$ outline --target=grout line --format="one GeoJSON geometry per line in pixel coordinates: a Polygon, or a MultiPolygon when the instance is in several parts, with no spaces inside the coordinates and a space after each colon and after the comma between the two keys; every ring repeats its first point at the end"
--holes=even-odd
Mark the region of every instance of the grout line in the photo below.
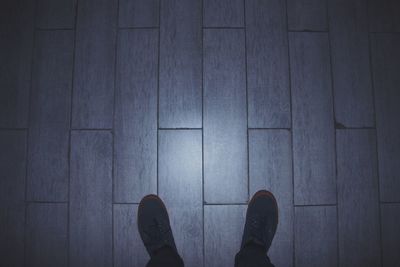
{"type": "Polygon", "coordinates": [[[141,203],[137,202],[114,202],[111,204],[116,205],[138,205],[141,203]]]}
{"type": "MultiPolygon", "coordinates": [[[[336,234],[337,242],[336,246],[337,252],[337,261],[340,266],[340,249],[339,218],[340,214],[339,213],[339,208],[338,175],[338,167],[337,160],[338,156],[337,151],[337,138],[335,126],[336,119],[335,96],[335,89],[333,69],[332,58],[331,33],[330,35],[330,17],[329,12],[327,9],[327,18],[328,34],[327,32],[328,38],[329,60],[330,73],[331,85],[332,108],[333,116],[333,123],[334,145],[334,150],[335,158],[334,156],[335,172],[335,183],[336,189],[335,187],[336,195],[336,234]]],[[[328,4],[327,7],[328,8],[328,4]]]]}
{"type": "Polygon", "coordinates": [[[249,201],[250,197],[250,161],[249,157],[250,157],[249,136],[249,114],[248,109],[249,111],[248,102],[248,76],[247,69],[248,71],[247,58],[247,39],[246,18],[246,1],[243,1],[243,5],[244,31],[244,52],[245,74],[245,80],[246,102],[246,133],[247,159],[247,202],[249,201]]]}
{"type": "Polygon", "coordinates": [[[335,95],[335,91],[334,78],[332,60],[332,48],[331,44],[330,23],[330,16],[328,11],[328,27],[329,31],[327,35],[328,35],[329,62],[330,66],[331,89],[333,118],[333,127],[334,139],[335,169],[336,203],[336,234],[337,242],[336,246],[337,252],[337,261],[340,265],[340,249],[339,242],[340,238],[339,231],[339,203],[338,180],[338,166],[337,161],[338,163],[337,157],[338,159],[337,148],[337,139],[335,123],[336,121],[335,95]]]}
{"type": "Polygon", "coordinates": [[[41,28],[35,27],[35,31],[39,31],[43,32],[48,31],[74,31],[75,29],[74,27],[58,28],[41,28]]]}
{"type": "Polygon", "coordinates": [[[298,207],[336,207],[339,205],[337,204],[298,204],[293,206],[297,208],[298,207]]]}
{"type": "Polygon", "coordinates": [[[29,140],[30,132],[31,116],[31,112],[33,89],[33,78],[35,58],[36,42],[36,32],[35,28],[37,16],[37,1],[34,1],[33,8],[33,14],[32,41],[30,69],[30,80],[28,100],[28,115],[27,122],[26,141],[25,169],[24,202],[24,234],[23,257],[23,263],[25,267],[27,266],[27,225],[28,203],[27,204],[28,197],[28,181],[29,159],[29,140]]]}
{"type": "Polygon", "coordinates": [[[344,128],[335,128],[336,131],[354,130],[374,130],[377,128],[373,127],[346,127],[344,128]]]}
{"type": "Polygon", "coordinates": [[[160,111],[159,106],[160,100],[159,102],[160,90],[160,62],[161,40],[161,15],[162,1],[159,2],[158,11],[158,45],[157,66],[157,107],[156,122],[157,126],[156,133],[156,194],[159,195],[159,128],[160,130],[159,115],[160,111]]]}
{"type": "Polygon", "coordinates": [[[247,201],[246,203],[208,203],[204,202],[203,205],[204,206],[234,206],[245,205],[247,206],[248,205],[247,201]]]}
{"type": "MultiPolygon", "coordinates": [[[[205,200],[205,192],[204,165],[204,31],[205,30],[201,29],[201,83],[201,104],[202,102],[201,111],[202,115],[201,118],[201,122],[202,130],[201,128],[202,142],[202,229],[203,227],[202,236],[202,245],[203,267],[205,267],[206,258],[205,247],[206,243],[205,242],[205,204],[204,206],[205,200]]],[[[202,0],[201,3],[201,26],[204,26],[204,0],[202,0]]]]}
{"type": "MultiPolygon", "coordinates": [[[[223,30],[221,29],[227,30],[234,29],[232,30],[239,29],[245,30],[245,29],[244,25],[243,27],[202,27],[203,30],[223,30]]],[[[245,2],[244,0],[243,2],[245,2]]]]}
{"type": "MultiPolygon", "coordinates": [[[[380,182],[380,174],[378,145],[377,114],[376,110],[375,91],[375,86],[374,81],[373,68],[371,40],[371,33],[367,32],[368,41],[369,63],[370,73],[370,77],[372,96],[373,111],[374,115],[375,135],[375,149],[376,161],[377,191],[378,200],[379,226],[380,258],[380,262],[381,266],[384,266],[383,261],[383,256],[382,221],[381,197],[380,182]]],[[[367,16],[367,23],[368,31],[370,28],[370,17],[369,6],[370,5],[366,4],[367,16]]]]}
{"type": "Polygon", "coordinates": [[[113,128],[89,128],[73,129],[71,127],[70,131],[78,132],[79,131],[113,131],[113,128]]]}
{"type": "Polygon", "coordinates": [[[329,30],[325,31],[321,30],[289,30],[288,28],[288,33],[329,33],[329,30]]]}
{"type": "Polygon", "coordinates": [[[69,141],[68,152],[68,192],[67,215],[67,266],[70,266],[70,203],[71,197],[70,199],[71,191],[71,160],[72,134],[71,127],[72,129],[73,106],[73,99],[75,72],[76,49],[77,29],[77,25],[78,9],[79,1],[77,0],[75,8],[74,27],[74,33],[72,63],[72,75],[70,103],[69,120],[69,137],[68,143],[69,141]]]}
{"type": "Polygon", "coordinates": [[[25,201],[26,204],[68,204],[68,201],[46,201],[36,200],[32,200],[30,201],[25,201]]]}
{"type": "Polygon", "coordinates": [[[399,205],[400,203],[400,201],[380,201],[380,205],[399,205]]]}
{"type": "Polygon", "coordinates": [[[292,129],[290,128],[281,128],[277,127],[273,128],[265,128],[259,127],[261,128],[255,128],[249,127],[248,130],[253,131],[258,130],[262,130],[260,131],[264,130],[266,131],[270,130],[274,131],[275,130],[279,131],[280,130],[285,130],[289,131],[292,129]]]}
{"type": "Polygon", "coordinates": [[[0,131],[25,131],[29,130],[28,126],[27,128],[0,128],[0,131]]]}
{"type": "Polygon", "coordinates": [[[368,34],[400,34],[400,32],[396,31],[368,31],[368,34]]]}
{"type": "Polygon", "coordinates": [[[169,131],[169,130],[173,131],[180,130],[202,130],[202,128],[158,128],[158,130],[162,131],[166,130],[164,131],[169,131]]]}
{"type": "Polygon", "coordinates": [[[112,226],[111,233],[112,243],[111,245],[112,249],[111,254],[112,261],[111,266],[115,266],[115,247],[114,242],[115,244],[114,229],[114,205],[113,205],[115,197],[114,193],[115,173],[115,122],[116,106],[117,84],[117,76],[118,56],[119,34],[118,24],[119,22],[119,15],[120,1],[116,0],[116,23],[115,34],[114,66],[114,75],[113,108],[112,113],[113,111],[112,118],[113,118],[112,125],[111,136],[112,134],[112,146],[111,177],[111,222],[112,226]]]}
{"type": "Polygon", "coordinates": [[[296,250],[295,241],[296,236],[295,233],[295,200],[294,167],[294,161],[293,138],[293,109],[292,88],[291,73],[290,50],[290,44],[288,18],[288,13],[287,9],[288,5],[287,0],[283,3],[285,4],[286,31],[287,43],[288,77],[290,105],[290,124],[291,132],[290,130],[291,162],[292,187],[292,265],[295,266],[296,259],[295,255],[295,248],[296,250]]]}
{"type": "Polygon", "coordinates": [[[155,29],[153,30],[159,29],[159,25],[158,27],[154,26],[135,26],[129,27],[129,26],[127,27],[117,27],[117,30],[140,30],[151,29],[155,29]]]}

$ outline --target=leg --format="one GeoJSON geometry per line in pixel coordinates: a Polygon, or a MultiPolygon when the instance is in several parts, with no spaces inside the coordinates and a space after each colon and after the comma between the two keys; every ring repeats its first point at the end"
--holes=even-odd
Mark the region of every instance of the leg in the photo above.
{"type": "Polygon", "coordinates": [[[274,266],[270,261],[270,260],[266,254],[266,251],[264,247],[256,244],[248,244],[236,254],[235,261],[235,267],[274,267],[274,266]]]}
{"type": "Polygon", "coordinates": [[[278,225],[278,210],[277,203],[272,193],[262,190],[256,193],[251,200],[248,206],[245,225],[242,240],[241,249],[237,254],[235,258],[235,267],[273,267],[267,255],[267,253],[270,247],[278,225]]]}
{"type": "Polygon", "coordinates": [[[182,260],[177,251],[169,220],[167,209],[161,199],[155,195],[148,195],[141,200],[138,210],[138,228],[140,235],[148,253],[149,253],[151,259],[147,265],[147,267],[163,267],[167,266],[176,267],[183,267],[184,265],[182,260]]]}
{"type": "Polygon", "coordinates": [[[185,266],[181,258],[178,253],[175,252],[172,248],[168,247],[163,247],[165,248],[162,248],[158,251],[155,254],[150,260],[146,266],[147,267],[163,267],[167,266],[174,267],[181,267],[185,266]]]}

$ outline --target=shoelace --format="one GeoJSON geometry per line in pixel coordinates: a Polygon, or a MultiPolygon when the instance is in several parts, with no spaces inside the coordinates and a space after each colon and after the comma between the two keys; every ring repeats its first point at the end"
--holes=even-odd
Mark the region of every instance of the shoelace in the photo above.
{"type": "Polygon", "coordinates": [[[149,225],[148,229],[144,231],[145,233],[148,237],[148,243],[157,243],[161,241],[167,242],[168,241],[166,237],[170,236],[168,234],[171,230],[168,223],[164,222],[155,220],[154,219],[153,224],[149,225]]]}
{"type": "Polygon", "coordinates": [[[267,242],[266,237],[267,232],[265,228],[265,218],[264,218],[260,216],[255,216],[255,217],[251,219],[249,223],[250,235],[254,238],[261,241],[265,244],[267,242]],[[263,231],[261,234],[260,231],[263,231]]]}

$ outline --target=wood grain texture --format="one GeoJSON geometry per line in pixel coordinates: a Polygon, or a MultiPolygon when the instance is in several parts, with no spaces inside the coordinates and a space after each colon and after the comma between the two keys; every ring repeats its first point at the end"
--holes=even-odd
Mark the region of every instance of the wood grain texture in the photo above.
{"type": "Polygon", "coordinates": [[[159,10],[160,0],[119,0],[119,27],[159,27],[159,10]]]}
{"type": "Polygon", "coordinates": [[[88,128],[112,128],[113,118],[114,84],[116,32],[117,16],[117,0],[79,0],[76,33],[75,62],[74,71],[74,85],[72,119],[72,127],[75,129],[88,128]]]}
{"type": "Polygon", "coordinates": [[[337,251],[337,214],[335,206],[311,206],[307,207],[295,207],[295,266],[300,267],[319,266],[334,267],[338,266],[337,251]]]}
{"type": "Polygon", "coordinates": [[[400,245],[400,232],[398,231],[398,227],[400,224],[400,204],[399,203],[395,204],[385,204],[381,205],[381,223],[382,239],[383,267],[396,266],[400,266],[400,255],[398,252],[400,245]]]}
{"type": "Polygon", "coordinates": [[[29,156],[28,173],[27,196],[29,200],[44,201],[68,201],[68,161],[71,91],[72,85],[73,43],[74,35],[73,31],[65,31],[41,31],[36,33],[33,79],[32,84],[29,141],[29,156]]]}
{"type": "Polygon", "coordinates": [[[327,31],[328,27],[327,12],[327,0],[287,0],[288,10],[287,8],[288,16],[288,26],[289,30],[296,31],[327,31]]]}
{"type": "Polygon", "coordinates": [[[1,37],[0,48],[0,89],[0,127],[5,128],[23,128],[28,127],[29,99],[29,94],[31,78],[32,49],[33,43],[35,1],[15,0],[4,0],[1,5],[0,14],[0,33],[1,37]]]}
{"type": "Polygon", "coordinates": [[[71,135],[71,165],[70,188],[70,203],[69,207],[70,221],[69,231],[70,236],[69,243],[70,248],[69,252],[70,266],[75,266],[79,267],[90,266],[108,267],[112,265],[112,165],[112,137],[110,132],[104,131],[74,131],[71,135]]]}
{"type": "Polygon", "coordinates": [[[323,33],[290,33],[291,87],[292,92],[293,140],[294,182],[295,189],[294,193],[295,203],[299,205],[318,204],[336,204],[336,186],[335,169],[333,108],[330,70],[328,34],[323,33]]]}
{"type": "Polygon", "coordinates": [[[400,32],[400,2],[396,0],[368,0],[369,7],[368,9],[369,13],[370,27],[370,31],[375,32],[400,32]]]}
{"type": "Polygon", "coordinates": [[[26,262],[28,262],[31,267],[46,267],[57,266],[64,267],[68,266],[68,207],[66,203],[30,203],[27,208],[26,253],[26,262]]]}
{"type": "Polygon", "coordinates": [[[157,191],[157,97],[158,49],[158,30],[120,30],[118,44],[115,121],[115,134],[114,147],[115,151],[114,174],[114,201],[119,202],[134,202],[138,203],[143,196],[157,191]]]}
{"type": "Polygon", "coordinates": [[[24,267],[24,258],[25,204],[25,187],[26,165],[26,147],[27,133],[24,131],[7,131],[2,130],[0,133],[0,266],[24,267]]]}
{"type": "Polygon", "coordinates": [[[244,0],[204,0],[203,5],[203,27],[244,27],[244,0]]]}
{"type": "Polygon", "coordinates": [[[382,201],[396,202],[400,202],[400,178],[399,180],[400,166],[399,162],[400,154],[400,126],[398,122],[398,117],[400,113],[400,95],[398,90],[400,82],[399,70],[400,68],[400,36],[396,34],[375,34],[371,36],[371,44],[373,67],[373,76],[375,95],[376,118],[378,145],[379,168],[380,190],[380,197],[382,201]]]}
{"type": "Polygon", "coordinates": [[[249,130],[249,153],[250,195],[254,194],[259,190],[264,189],[273,193],[277,200],[279,209],[279,226],[273,242],[268,254],[272,262],[278,266],[293,266],[293,251],[293,195],[291,135],[289,131],[285,130],[249,130]]]}
{"type": "Polygon", "coordinates": [[[332,58],[332,67],[334,90],[335,116],[336,122],[345,127],[374,127],[374,109],[373,102],[372,81],[369,56],[367,6],[364,0],[349,1],[341,0],[330,0],[329,3],[331,54],[332,58]]]}
{"type": "Polygon", "coordinates": [[[113,204],[114,214],[114,229],[113,227],[114,235],[114,267],[121,267],[145,266],[149,259],[149,257],[139,234],[137,226],[137,213],[138,205],[128,204],[113,204]]]}
{"type": "Polygon", "coordinates": [[[159,127],[166,128],[202,128],[202,122],[202,61],[201,56],[202,48],[201,13],[201,0],[166,0],[161,2],[160,17],[161,21],[160,30],[160,62],[159,85],[159,127]]]}
{"type": "Polygon", "coordinates": [[[36,6],[37,13],[36,14],[36,27],[43,29],[58,29],[75,28],[75,21],[77,0],[38,0],[36,6]]]}
{"type": "Polygon", "coordinates": [[[376,149],[376,140],[375,131],[371,130],[338,130],[336,134],[337,138],[338,207],[339,252],[339,258],[340,266],[380,266],[381,259],[380,250],[379,207],[376,149]]]}
{"type": "Polygon", "coordinates": [[[203,212],[202,208],[202,135],[200,130],[165,130],[159,132],[159,195],[165,203],[168,210],[172,229],[178,251],[187,266],[199,267],[203,266],[203,223],[202,216],[203,212]]]}
{"type": "Polygon", "coordinates": [[[210,29],[204,31],[204,127],[204,178],[205,202],[210,203],[237,203],[246,202],[248,198],[247,180],[247,126],[246,99],[244,30],[233,29],[225,30],[210,29]]]}
{"type": "Polygon", "coordinates": [[[285,2],[278,0],[246,0],[246,42],[247,64],[248,106],[248,126],[254,128],[290,128],[291,121],[290,114],[290,99],[288,55],[287,28],[285,2]]]}
{"type": "Polygon", "coordinates": [[[240,248],[245,221],[247,205],[212,205],[204,207],[205,251],[205,266],[209,267],[220,266],[234,266],[235,260],[235,255],[239,252],[240,248]]]}

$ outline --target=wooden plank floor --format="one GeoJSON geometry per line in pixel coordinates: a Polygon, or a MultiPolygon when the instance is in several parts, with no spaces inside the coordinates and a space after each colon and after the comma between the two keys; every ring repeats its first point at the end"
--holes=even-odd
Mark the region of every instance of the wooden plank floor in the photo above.
{"type": "Polygon", "coordinates": [[[137,208],[141,198],[150,193],[161,195],[167,205],[177,246],[188,267],[233,266],[234,255],[239,249],[247,203],[256,190],[267,189],[276,195],[280,211],[280,220],[277,233],[269,254],[275,266],[369,266],[389,267],[400,266],[400,231],[400,119],[400,2],[395,0],[113,0],[4,0],[0,7],[0,212],[0,266],[11,267],[50,266],[121,267],[144,266],[149,258],[137,232],[137,208]]]}

